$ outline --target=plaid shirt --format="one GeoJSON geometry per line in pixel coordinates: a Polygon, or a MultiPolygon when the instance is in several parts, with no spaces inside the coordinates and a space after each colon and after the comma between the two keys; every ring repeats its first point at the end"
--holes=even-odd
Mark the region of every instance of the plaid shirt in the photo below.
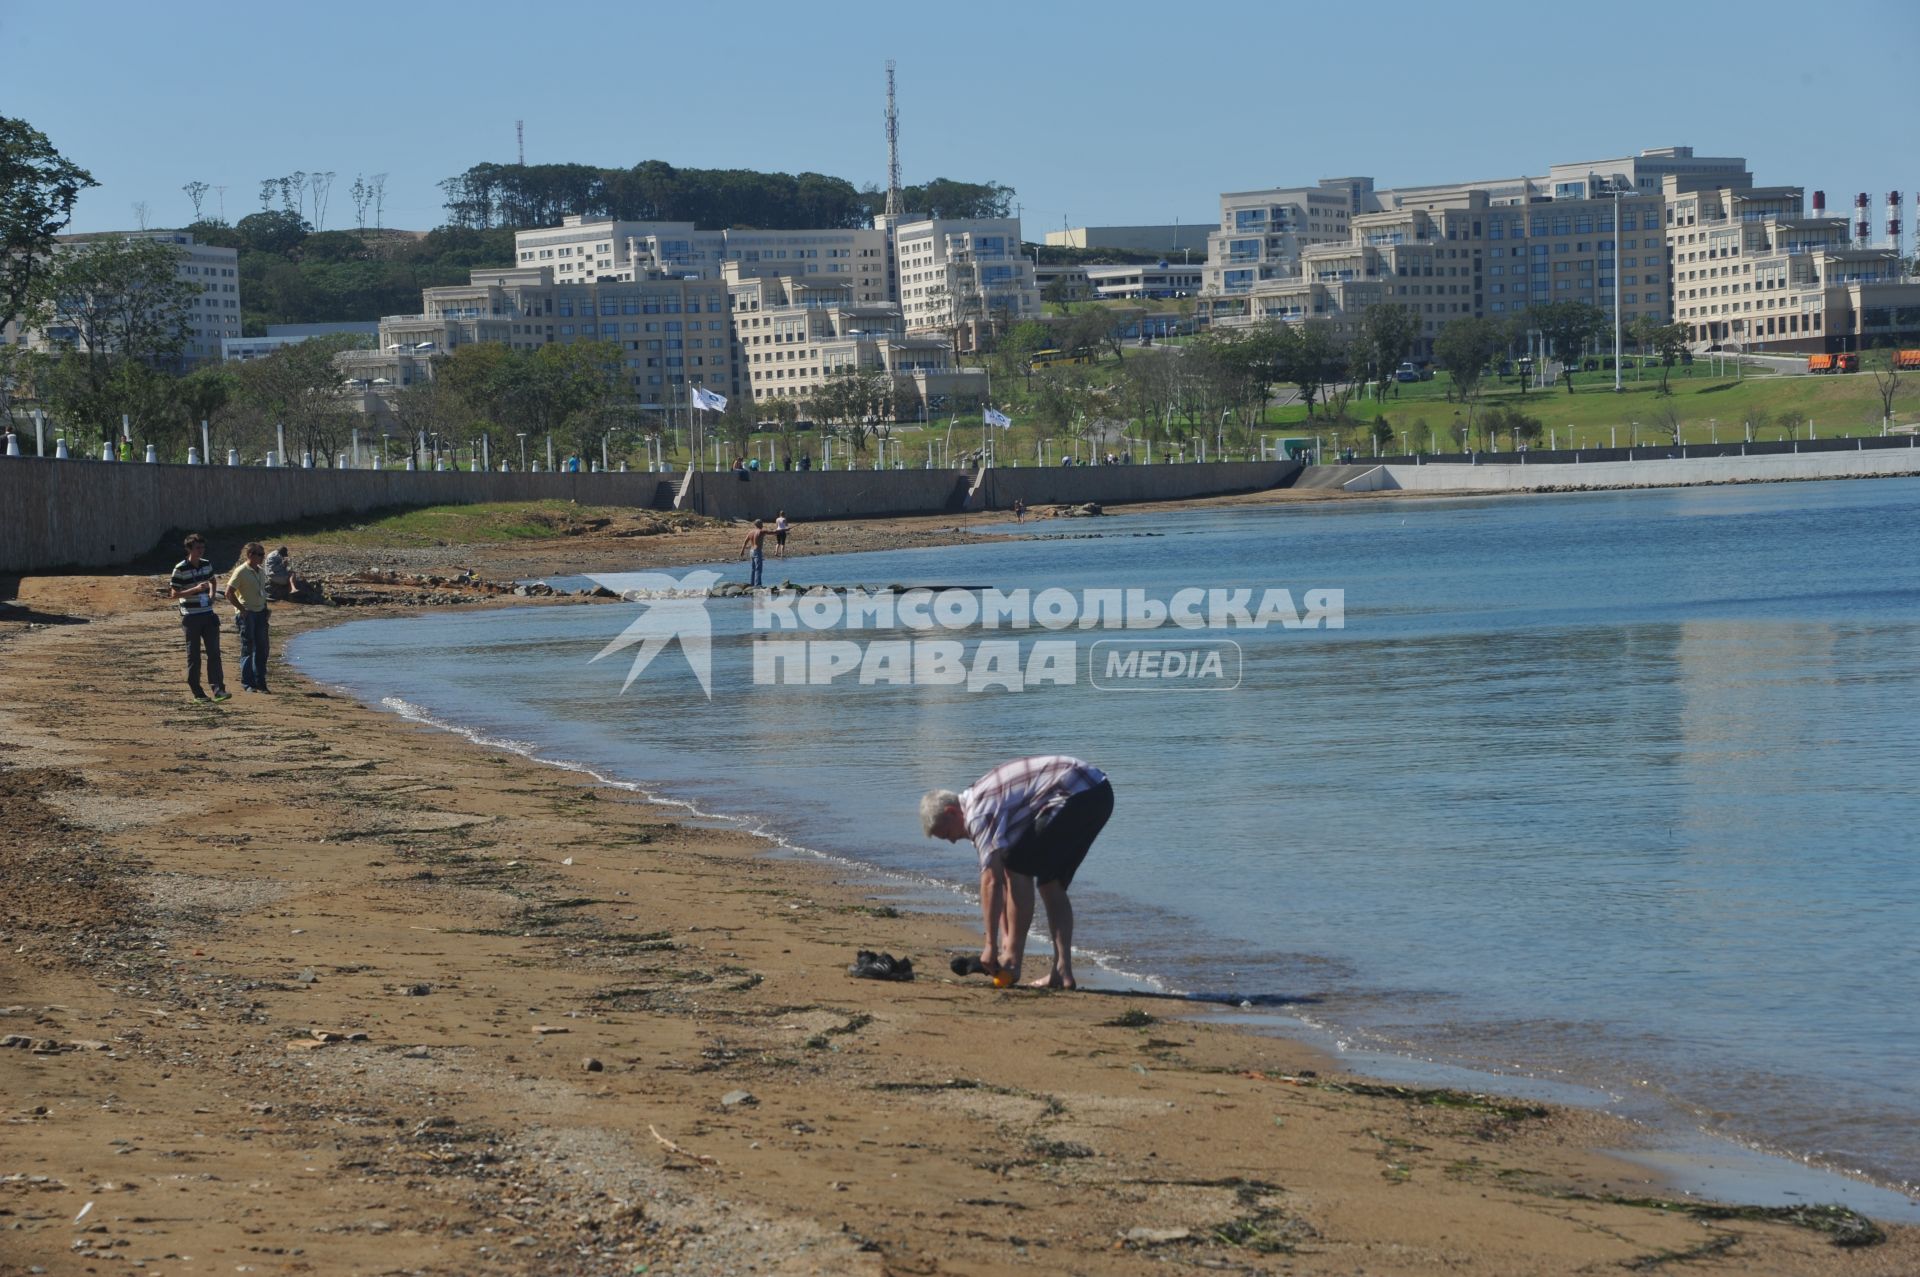
{"type": "Polygon", "coordinates": [[[1038,816],[1058,810],[1070,796],[1092,789],[1108,779],[1100,769],[1064,754],[1016,759],[993,769],[960,794],[960,806],[968,835],[978,850],[982,869],[1002,863],[1006,851],[1019,843],[1031,831],[1038,816]]]}

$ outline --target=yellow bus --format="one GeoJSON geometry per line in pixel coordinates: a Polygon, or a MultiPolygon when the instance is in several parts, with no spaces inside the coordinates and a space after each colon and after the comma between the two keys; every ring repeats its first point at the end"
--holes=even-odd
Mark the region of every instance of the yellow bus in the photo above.
{"type": "Polygon", "coordinates": [[[1092,358],[1084,352],[1068,352],[1057,349],[1047,349],[1034,352],[1030,359],[1030,370],[1052,365],[1083,364],[1092,363],[1092,358]]]}

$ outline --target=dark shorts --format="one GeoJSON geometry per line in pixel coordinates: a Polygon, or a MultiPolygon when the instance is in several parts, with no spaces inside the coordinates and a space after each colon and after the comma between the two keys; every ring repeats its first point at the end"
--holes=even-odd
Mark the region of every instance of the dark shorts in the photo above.
{"type": "Polygon", "coordinates": [[[788,532],[785,530],[775,530],[776,544],[783,546],[787,543],[788,532]]]}
{"type": "Polygon", "coordinates": [[[1092,844],[1106,824],[1113,810],[1114,798],[1110,782],[1103,781],[1096,786],[1069,797],[1043,828],[1036,828],[1006,853],[1005,864],[1008,870],[1032,876],[1040,883],[1059,882],[1063,888],[1069,886],[1092,844]]]}

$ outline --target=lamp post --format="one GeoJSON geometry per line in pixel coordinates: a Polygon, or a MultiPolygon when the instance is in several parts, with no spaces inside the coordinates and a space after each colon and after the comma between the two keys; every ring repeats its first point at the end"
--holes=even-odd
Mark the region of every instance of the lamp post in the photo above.
{"type": "Polygon", "coordinates": [[[519,442],[519,447],[522,466],[522,473],[526,472],[527,467],[526,450],[526,442],[527,436],[525,432],[517,432],[516,437],[519,442]]]}
{"type": "Polygon", "coordinates": [[[1613,352],[1615,393],[1623,391],[1621,362],[1622,354],[1621,277],[1622,253],[1620,201],[1629,192],[1616,177],[1598,179],[1590,173],[1589,180],[1590,188],[1596,180],[1603,181],[1607,194],[1611,196],[1615,205],[1613,233],[1613,271],[1614,289],[1613,304],[1614,348],[1613,352]]]}

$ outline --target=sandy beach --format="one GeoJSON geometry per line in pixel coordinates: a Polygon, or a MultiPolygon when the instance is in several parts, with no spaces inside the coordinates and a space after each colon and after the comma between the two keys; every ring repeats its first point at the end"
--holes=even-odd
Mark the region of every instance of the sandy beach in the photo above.
{"type": "MultiPolygon", "coordinates": [[[[765,854],[765,844],[612,788],[368,708],[274,666],[275,694],[196,706],[181,679],[179,626],[149,573],[27,577],[0,616],[0,802],[0,1273],[1127,1274],[1180,1270],[1369,1274],[1659,1271],[1868,1275],[1920,1273],[1920,1230],[1813,1212],[1722,1211],[1679,1200],[1639,1168],[1595,1151],[1633,1145],[1636,1131],[1596,1112],[1371,1085],[1303,1046],[1210,1023],[1206,1007],[1144,994],[1001,991],[950,977],[945,959],[979,942],[959,919],[897,910],[850,871],[765,854]],[[912,957],[920,978],[900,985],[851,979],[844,968],[863,947],[912,957]]],[[[668,530],[610,527],[529,545],[436,547],[393,554],[298,541],[301,558],[359,606],[278,605],[275,635],[418,607],[421,594],[529,606],[457,585],[350,583],[381,569],[502,579],[677,564],[737,554],[736,528],[668,530]]],[[[800,554],[937,543],[990,516],[817,525],[795,535],[800,554]]],[[[929,860],[969,852],[927,842],[929,860]]]]}

